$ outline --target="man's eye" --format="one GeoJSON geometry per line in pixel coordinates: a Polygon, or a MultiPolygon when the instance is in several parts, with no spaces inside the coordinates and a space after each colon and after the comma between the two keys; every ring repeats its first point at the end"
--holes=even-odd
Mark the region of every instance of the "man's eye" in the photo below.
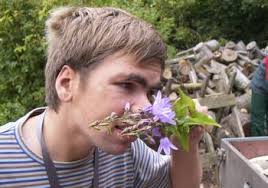
{"type": "Polygon", "coordinates": [[[126,82],[121,83],[117,84],[120,85],[118,86],[124,89],[130,90],[134,89],[134,85],[132,83],[126,82]]]}

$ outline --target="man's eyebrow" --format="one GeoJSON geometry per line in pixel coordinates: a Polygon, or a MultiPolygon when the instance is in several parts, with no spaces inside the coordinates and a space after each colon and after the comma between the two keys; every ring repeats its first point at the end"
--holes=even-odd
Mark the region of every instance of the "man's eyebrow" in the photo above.
{"type": "Polygon", "coordinates": [[[145,78],[137,74],[132,74],[134,73],[127,75],[126,77],[126,81],[134,81],[140,84],[144,87],[146,87],[144,88],[148,87],[148,83],[145,78]]]}
{"type": "Polygon", "coordinates": [[[142,86],[146,88],[146,87],[150,87],[150,89],[161,89],[161,82],[158,83],[152,86],[149,86],[149,85],[145,78],[137,74],[133,74],[133,73],[131,74],[126,76],[126,81],[133,81],[137,82],[142,85],[142,86]]]}

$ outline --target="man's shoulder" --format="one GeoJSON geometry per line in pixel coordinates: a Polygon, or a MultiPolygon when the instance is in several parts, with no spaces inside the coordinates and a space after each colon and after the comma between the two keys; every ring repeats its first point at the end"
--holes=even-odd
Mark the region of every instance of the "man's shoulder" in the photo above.
{"type": "Polygon", "coordinates": [[[43,111],[44,111],[45,107],[39,107],[41,108],[37,108],[29,112],[15,121],[14,122],[10,122],[0,126],[0,135],[3,135],[10,134],[14,133],[15,129],[15,127],[21,125],[19,124],[23,124],[30,116],[36,115],[34,114],[38,114],[43,111]]]}
{"type": "Polygon", "coordinates": [[[6,124],[0,126],[0,135],[3,135],[10,134],[14,133],[15,129],[15,127],[22,123],[24,122],[22,121],[25,121],[27,115],[26,115],[22,117],[21,117],[15,121],[6,123],[6,124]]]}
{"type": "Polygon", "coordinates": [[[1,126],[0,127],[0,135],[10,134],[10,133],[14,132],[15,126],[16,126],[16,122],[10,122],[5,124],[1,126]]]}

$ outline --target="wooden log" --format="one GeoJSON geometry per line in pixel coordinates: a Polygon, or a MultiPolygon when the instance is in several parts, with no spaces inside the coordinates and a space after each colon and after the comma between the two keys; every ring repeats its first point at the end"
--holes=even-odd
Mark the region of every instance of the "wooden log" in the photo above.
{"type": "MultiPolygon", "coordinates": [[[[233,108],[232,106],[232,113],[225,117],[220,121],[220,125],[221,124],[223,129],[226,129],[231,136],[232,137],[245,137],[244,131],[241,123],[239,111],[235,105],[233,108]]],[[[217,140],[221,138],[218,136],[224,136],[222,135],[217,135],[217,140]]],[[[223,134],[222,131],[221,134],[223,134]]]]}
{"type": "Polygon", "coordinates": [[[228,63],[236,61],[238,57],[238,54],[233,50],[227,48],[225,49],[224,49],[222,53],[222,57],[221,57],[223,61],[227,62],[228,63]]]}
{"type": "Polygon", "coordinates": [[[222,54],[220,51],[216,51],[212,54],[214,54],[214,58],[218,60],[218,58],[219,60],[222,54]]]}
{"type": "Polygon", "coordinates": [[[172,86],[173,80],[172,79],[168,79],[165,85],[165,90],[164,88],[165,95],[169,95],[170,94],[172,89],[171,88],[171,84],[172,86]]]}
{"type": "Polygon", "coordinates": [[[247,63],[243,66],[242,73],[246,76],[247,76],[254,72],[255,70],[255,66],[252,64],[247,63]]]}
{"type": "MultiPolygon", "coordinates": [[[[191,71],[189,73],[189,77],[191,81],[191,83],[195,83],[193,84],[197,83],[198,78],[194,67],[193,67],[191,63],[191,71]]],[[[196,97],[200,96],[199,95],[199,93],[197,90],[195,93],[196,97]]]]}
{"type": "Polygon", "coordinates": [[[246,46],[243,41],[239,41],[236,45],[236,48],[234,48],[238,51],[246,51],[246,46]]]}
{"type": "Polygon", "coordinates": [[[236,48],[236,44],[232,41],[230,41],[225,44],[225,48],[230,49],[235,49],[236,48]]]}
{"type": "Polygon", "coordinates": [[[226,94],[218,93],[220,94],[212,95],[208,95],[202,98],[197,98],[197,99],[201,105],[209,107],[207,108],[209,109],[215,109],[230,106],[232,106],[236,104],[235,97],[233,94],[226,94]]]}
{"type": "Polygon", "coordinates": [[[177,57],[182,56],[184,56],[188,54],[189,53],[193,53],[193,48],[189,48],[191,49],[184,50],[176,54],[177,57]]]}
{"type": "Polygon", "coordinates": [[[171,101],[174,101],[178,99],[178,96],[176,92],[173,92],[168,95],[168,96],[171,101]]]}
{"type": "Polygon", "coordinates": [[[173,83],[172,85],[171,83],[171,90],[174,91],[175,91],[182,87],[182,88],[194,90],[198,90],[201,89],[202,85],[202,83],[191,83],[177,84],[173,83]]]}
{"type": "Polygon", "coordinates": [[[229,79],[225,71],[225,70],[227,66],[220,63],[214,60],[211,60],[210,63],[210,67],[206,66],[206,69],[212,74],[214,74],[212,78],[213,84],[216,86],[214,87],[213,87],[216,92],[225,93],[226,93],[227,89],[228,89],[229,79]]]}
{"type": "Polygon", "coordinates": [[[250,64],[248,62],[244,60],[238,59],[237,62],[239,65],[243,67],[244,66],[247,64],[250,64]]]}
{"type": "Polygon", "coordinates": [[[232,129],[235,134],[239,137],[245,137],[245,136],[242,125],[240,118],[239,111],[235,105],[232,109],[232,116],[234,120],[233,123],[230,123],[230,126],[232,126],[232,129]]]}
{"type": "Polygon", "coordinates": [[[204,97],[206,90],[207,87],[210,79],[210,74],[209,74],[204,81],[204,82],[201,89],[200,93],[200,97],[204,97]]]}
{"type": "Polygon", "coordinates": [[[178,72],[183,75],[189,75],[189,74],[191,70],[192,69],[191,64],[189,61],[185,60],[180,60],[178,64],[178,72]]]}
{"type": "MultiPolygon", "coordinates": [[[[197,74],[199,78],[203,79],[201,80],[206,80],[207,76],[210,75],[211,77],[211,75],[209,72],[207,75],[203,73],[198,72],[197,74]]],[[[213,83],[209,78],[208,83],[208,87],[213,88],[215,88],[215,83],[213,83]]]]}
{"type": "Polygon", "coordinates": [[[196,53],[200,52],[202,47],[204,46],[204,42],[201,42],[199,43],[195,46],[193,47],[193,51],[196,53]]]}
{"type": "Polygon", "coordinates": [[[238,89],[244,91],[248,88],[250,84],[250,80],[238,69],[237,65],[233,64],[230,64],[226,70],[226,73],[229,75],[233,73],[234,72],[236,72],[236,78],[235,76],[234,86],[238,89]]]}
{"type": "MultiPolygon", "coordinates": [[[[235,72],[231,74],[230,77],[229,84],[227,90],[227,92],[225,93],[230,94],[232,93],[233,86],[235,81],[236,73],[237,72],[235,72]]],[[[230,106],[224,108],[222,108],[218,110],[217,114],[217,118],[220,119],[224,116],[226,115],[224,114],[229,114],[230,108],[230,106]]]]}
{"type": "Polygon", "coordinates": [[[170,67],[168,66],[166,66],[163,73],[163,77],[166,79],[171,79],[172,77],[172,72],[170,67]]]}
{"type": "Polygon", "coordinates": [[[261,59],[267,55],[261,51],[258,46],[256,42],[257,41],[253,41],[251,42],[246,46],[248,53],[249,58],[252,59],[257,58],[261,59]]]}
{"type": "Polygon", "coordinates": [[[257,46],[257,45],[256,41],[251,41],[253,42],[248,43],[246,47],[246,50],[249,51],[253,51],[257,46]]]}
{"type": "Polygon", "coordinates": [[[232,91],[233,86],[235,81],[235,78],[237,73],[235,72],[233,72],[230,76],[229,84],[229,88],[228,88],[227,92],[229,95],[232,91]]]}
{"type": "Polygon", "coordinates": [[[194,59],[195,60],[196,59],[196,55],[195,54],[192,54],[185,56],[172,59],[169,59],[164,62],[168,65],[171,64],[176,64],[180,61],[184,59],[186,60],[189,59],[194,59]]]}
{"type": "Polygon", "coordinates": [[[207,132],[205,132],[204,135],[204,140],[206,144],[207,149],[209,153],[214,153],[215,151],[214,145],[211,137],[209,133],[207,132]]]}
{"type": "Polygon", "coordinates": [[[243,50],[244,51],[240,50],[236,50],[237,54],[245,56],[249,55],[248,54],[248,52],[243,50]]]}
{"type": "Polygon", "coordinates": [[[202,66],[207,70],[208,73],[213,74],[219,74],[221,70],[222,69],[218,69],[220,68],[214,65],[215,64],[211,64],[209,65],[207,64],[202,66]]]}
{"type": "Polygon", "coordinates": [[[242,109],[239,111],[240,115],[239,115],[241,123],[243,130],[244,133],[246,137],[251,136],[251,130],[250,132],[251,122],[251,116],[247,111],[246,113],[245,109],[242,109]]]}
{"type": "Polygon", "coordinates": [[[204,45],[205,46],[206,46],[212,51],[218,50],[220,47],[220,45],[218,41],[214,39],[212,40],[210,40],[204,43],[205,42],[201,42],[196,45],[193,47],[186,50],[184,50],[176,54],[177,57],[185,56],[193,53],[198,53],[204,45]]]}
{"type": "Polygon", "coordinates": [[[194,65],[197,71],[203,64],[207,64],[214,56],[214,55],[210,49],[206,46],[202,46],[202,47],[198,55],[200,58],[198,59],[196,64],[194,65]]]}
{"type": "Polygon", "coordinates": [[[215,87],[216,91],[219,93],[227,93],[228,88],[228,84],[229,80],[226,84],[226,81],[224,80],[222,75],[223,75],[222,71],[220,74],[214,74],[212,78],[212,79],[216,86],[215,87]]]}
{"type": "Polygon", "coordinates": [[[240,59],[248,63],[251,63],[251,59],[248,58],[248,56],[240,54],[238,54],[239,59],[240,59]]]}
{"type": "Polygon", "coordinates": [[[213,95],[218,94],[216,92],[209,87],[206,88],[206,93],[210,95],[213,95]]]}
{"type": "Polygon", "coordinates": [[[211,60],[211,66],[214,67],[216,67],[214,68],[220,70],[219,72],[220,76],[223,81],[224,87],[228,87],[227,86],[229,83],[229,78],[225,71],[227,67],[227,66],[220,63],[214,60],[211,60]]]}
{"type": "Polygon", "coordinates": [[[251,63],[254,67],[258,67],[260,62],[260,59],[253,59],[252,61],[251,59],[251,63]]]}
{"type": "Polygon", "coordinates": [[[230,117],[231,119],[230,115],[225,117],[220,121],[220,124],[222,127],[218,129],[215,129],[213,136],[214,134],[215,136],[213,140],[214,141],[214,145],[216,148],[220,147],[221,142],[222,138],[228,138],[235,137],[235,136],[230,127],[229,126],[229,122],[228,124],[230,117]]]}
{"type": "Polygon", "coordinates": [[[207,41],[205,44],[210,50],[214,52],[215,51],[219,49],[220,47],[220,45],[218,41],[216,40],[209,40],[211,41],[207,41]]]}
{"type": "Polygon", "coordinates": [[[242,108],[247,109],[249,112],[251,108],[251,98],[252,94],[251,90],[246,90],[248,91],[244,94],[236,97],[236,103],[237,107],[241,109],[242,108]]]}

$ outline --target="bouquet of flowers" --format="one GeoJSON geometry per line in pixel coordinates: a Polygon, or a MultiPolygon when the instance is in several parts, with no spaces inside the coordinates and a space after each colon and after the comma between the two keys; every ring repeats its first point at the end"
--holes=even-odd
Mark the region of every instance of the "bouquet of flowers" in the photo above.
{"type": "Polygon", "coordinates": [[[126,104],[123,116],[117,116],[114,112],[108,117],[100,121],[93,122],[90,126],[99,129],[100,127],[107,126],[114,121],[119,121],[127,125],[129,125],[120,133],[123,135],[133,135],[138,137],[142,136],[149,140],[150,142],[155,143],[155,139],[157,136],[160,140],[158,151],[160,154],[163,149],[165,154],[170,154],[171,149],[179,149],[174,145],[173,145],[169,139],[170,135],[175,135],[179,141],[181,146],[183,150],[188,151],[189,147],[189,135],[191,127],[200,125],[205,126],[212,126],[221,127],[213,119],[206,114],[197,111],[194,101],[181,90],[179,89],[180,98],[173,103],[172,104],[168,97],[162,97],[160,90],[154,98],[155,99],[153,104],[143,109],[138,112],[133,113],[130,111],[130,107],[129,103],[126,104]]]}

